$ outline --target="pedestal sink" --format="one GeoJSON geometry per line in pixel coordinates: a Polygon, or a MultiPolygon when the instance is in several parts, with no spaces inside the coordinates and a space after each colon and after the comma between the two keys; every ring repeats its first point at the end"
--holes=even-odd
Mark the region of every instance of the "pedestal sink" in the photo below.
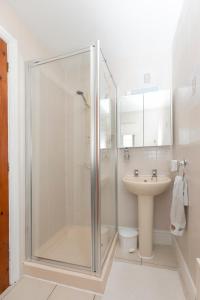
{"type": "Polygon", "coordinates": [[[152,251],[153,249],[153,216],[154,200],[154,196],[158,195],[162,193],[170,186],[171,180],[168,176],[159,176],[155,178],[150,176],[141,176],[135,177],[131,175],[126,175],[123,179],[124,184],[129,192],[138,196],[138,208],[139,230],[139,253],[141,257],[146,258],[151,258],[153,255],[152,251]]]}

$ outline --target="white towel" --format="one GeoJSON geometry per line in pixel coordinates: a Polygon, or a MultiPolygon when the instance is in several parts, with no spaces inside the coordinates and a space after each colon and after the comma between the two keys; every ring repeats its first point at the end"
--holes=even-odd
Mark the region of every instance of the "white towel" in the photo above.
{"type": "Polygon", "coordinates": [[[182,236],[184,232],[186,224],[185,210],[184,207],[189,205],[188,197],[188,193],[187,182],[186,178],[181,176],[176,176],[175,178],[173,190],[173,195],[172,200],[170,217],[171,221],[171,233],[177,236],[182,236]]]}

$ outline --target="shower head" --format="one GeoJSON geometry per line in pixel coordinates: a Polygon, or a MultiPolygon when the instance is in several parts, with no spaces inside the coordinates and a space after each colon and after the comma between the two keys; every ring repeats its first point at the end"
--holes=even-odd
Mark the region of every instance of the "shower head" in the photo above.
{"type": "Polygon", "coordinates": [[[89,107],[90,109],[90,105],[88,103],[86,98],[85,97],[84,92],[83,92],[79,90],[76,92],[76,94],[81,96],[84,102],[88,109],[89,107]]]}

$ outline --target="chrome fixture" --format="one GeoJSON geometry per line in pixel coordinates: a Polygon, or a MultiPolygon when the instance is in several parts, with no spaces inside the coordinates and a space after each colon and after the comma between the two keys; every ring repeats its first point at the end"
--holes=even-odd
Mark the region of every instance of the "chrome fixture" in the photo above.
{"type": "Polygon", "coordinates": [[[129,150],[128,148],[124,148],[124,160],[129,160],[130,159],[130,155],[129,150]]]}
{"type": "Polygon", "coordinates": [[[134,176],[137,177],[139,176],[139,170],[138,169],[134,169],[134,176]]]}
{"type": "Polygon", "coordinates": [[[180,173],[180,169],[182,166],[182,172],[183,170],[182,175],[183,179],[185,175],[185,169],[188,163],[188,161],[186,160],[180,160],[182,161],[178,161],[177,163],[177,167],[178,175],[180,173]]]}
{"type": "Polygon", "coordinates": [[[188,163],[187,160],[180,160],[182,161],[178,161],[178,167],[182,167],[180,166],[186,167],[188,163]]]}
{"type": "Polygon", "coordinates": [[[152,175],[151,179],[152,181],[154,177],[155,178],[157,179],[157,175],[158,175],[157,169],[153,169],[152,171],[152,175]]]}
{"type": "Polygon", "coordinates": [[[90,106],[87,101],[86,96],[85,98],[84,92],[78,90],[76,93],[76,94],[81,96],[84,102],[88,109],[89,107],[90,109],[90,106]]]}

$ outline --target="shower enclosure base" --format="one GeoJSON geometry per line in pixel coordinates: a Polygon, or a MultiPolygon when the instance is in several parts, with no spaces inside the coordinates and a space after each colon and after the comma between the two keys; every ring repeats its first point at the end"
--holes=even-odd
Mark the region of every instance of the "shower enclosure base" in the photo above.
{"type": "MultiPolygon", "coordinates": [[[[91,226],[82,226],[74,225],[72,226],[66,226],[61,229],[39,247],[34,247],[37,249],[33,253],[33,257],[42,258],[55,261],[62,262],[74,265],[77,265],[89,268],[91,267],[91,259],[92,255],[91,250],[91,226]]],[[[114,234],[115,229],[108,225],[102,225],[101,230],[101,243],[102,259],[106,251],[107,247],[108,249],[110,239],[114,234]]]]}
{"type": "Polygon", "coordinates": [[[36,250],[33,252],[33,256],[36,257],[67,263],[86,267],[90,267],[91,263],[91,228],[88,226],[66,226],[61,229],[56,233],[48,240],[44,243],[36,250]]]}
{"type": "Polygon", "coordinates": [[[103,293],[105,288],[108,276],[109,275],[112,263],[118,237],[117,232],[113,241],[102,270],[101,276],[99,277],[93,273],[82,273],[78,271],[67,270],[57,267],[49,266],[41,262],[29,261],[24,261],[24,274],[46,280],[54,282],[60,284],[72,286],[78,288],[84,289],[99,293],[103,293]]]}

